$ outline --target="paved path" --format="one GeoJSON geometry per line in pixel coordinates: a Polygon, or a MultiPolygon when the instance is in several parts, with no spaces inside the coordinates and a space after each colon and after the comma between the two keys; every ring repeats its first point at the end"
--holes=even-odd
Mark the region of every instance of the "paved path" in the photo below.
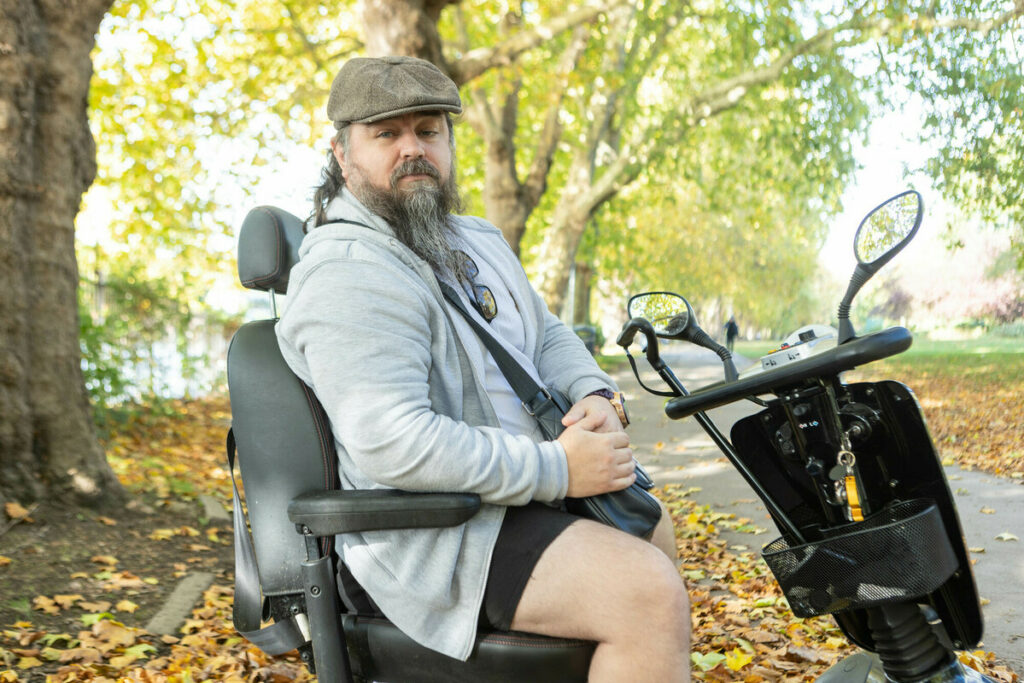
{"type": "MultiPolygon", "coordinates": [[[[983,606],[985,628],[982,648],[995,653],[1018,673],[1024,673],[1024,485],[1015,481],[947,466],[946,474],[955,496],[968,547],[972,549],[973,568],[981,597],[989,602],[983,606]],[[1020,540],[996,540],[1003,534],[1010,534],[1020,540]]],[[[674,421],[664,416],[664,399],[647,393],[640,388],[627,365],[613,376],[629,398],[630,417],[634,423],[629,432],[638,457],[658,484],[681,483],[702,489],[692,497],[702,504],[754,520],[756,526],[768,528],[763,534],[742,534],[722,529],[722,536],[732,544],[757,550],[779,535],[758,498],[693,419],[674,421]]],[[[722,378],[721,363],[710,351],[691,349],[667,349],[664,356],[688,389],[692,390],[722,378]]],[[[760,409],[754,403],[742,402],[710,411],[711,416],[727,436],[734,421],[760,409]]],[[[664,389],[664,384],[648,367],[642,356],[637,358],[644,382],[653,388],[664,389]]]]}

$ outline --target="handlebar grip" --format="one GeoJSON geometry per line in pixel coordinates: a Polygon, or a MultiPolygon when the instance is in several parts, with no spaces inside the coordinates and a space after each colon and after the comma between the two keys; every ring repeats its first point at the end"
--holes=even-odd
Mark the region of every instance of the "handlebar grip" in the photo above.
{"type": "MultiPolygon", "coordinates": [[[[650,327],[650,323],[642,318],[633,318],[625,323],[615,342],[624,349],[631,345],[638,331],[644,331],[646,337],[647,336],[644,324],[650,327]]],[[[648,341],[651,339],[648,335],[648,341]]],[[[653,327],[650,331],[653,332],[653,327]]]]}

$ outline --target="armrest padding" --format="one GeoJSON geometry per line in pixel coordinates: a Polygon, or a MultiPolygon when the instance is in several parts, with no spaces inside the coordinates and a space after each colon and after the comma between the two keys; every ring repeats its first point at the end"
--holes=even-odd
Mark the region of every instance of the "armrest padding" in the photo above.
{"type": "Polygon", "coordinates": [[[299,527],[306,526],[316,537],[371,530],[442,527],[455,526],[468,520],[480,509],[479,495],[467,493],[418,493],[395,490],[333,490],[312,492],[296,496],[288,506],[288,518],[299,527]]]}

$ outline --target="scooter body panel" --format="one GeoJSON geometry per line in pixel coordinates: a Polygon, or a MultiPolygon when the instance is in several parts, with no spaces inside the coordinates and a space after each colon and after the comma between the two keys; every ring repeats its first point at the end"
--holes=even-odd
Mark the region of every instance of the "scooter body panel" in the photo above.
{"type": "MultiPolygon", "coordinates": [[[[963,649],[975,646],[981,640],[982,628],[980,605],[955,503],[919,405],[911,390],[900,382],[886,381],[843,385],[834,393],[843,431],[857,434],[850,445],[855,456],[867,517],[888,505],[914,499],[929,499],[937,507],[958,568],[938,587],[916,601],[934,607],[954,648],[963,649]]],[[[753,472],[773,500],[809,540],[858,528],[843,516],[843,506],[835,504],[830,492],[839,445],[839,426],[828,415],[832,398],[820,386],[795,389],[762,411],[737,422],[732,429],[732,442],[741,459],[753,472]]],[[[875,651],[865,609],[849,609],[833,613],[843,632],[861,648],[875,651]]]]}

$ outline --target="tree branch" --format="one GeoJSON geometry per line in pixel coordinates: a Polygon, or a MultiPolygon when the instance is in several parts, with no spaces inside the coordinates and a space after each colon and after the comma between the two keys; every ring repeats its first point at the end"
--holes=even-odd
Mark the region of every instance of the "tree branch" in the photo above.
{"type": "Polygon", "coordinates": [[[460,86],[478,77],[490,69],[511,64],[519,55],[563,32],[589,22],[601,14],[615,7],[626,4],[629,0],[605,0],[600,4],[581,8],[554,18],[548,22],[531,30],[519,33],[496,46],[471,50],[455,63],[450,65],[450,77],[460,86]]]}
{"type": "Polygon", "coordinates": [[[532,163],[523,186],[526,199],[531,206],[536,206],[547,187],[547,180],[556,150],[561,139],[562,129],[560,118],[561,106],[568,88],[568,81],[587,45],[590,32],[586,27],[578,26],[569,44],[563,53],[558,69],[559,78],[554,90],[558,94],[549,104],[543,128],[538,139],[532,163]]]}
{"type": "Polygon", "coordinates": [[[288,0],[280,0],[291,24],[293,30],[297,34],[314,63],[318,71],[324,69],[324,63],[320,58],[317,51],[317,45],[311,40],[306,32],[301,25],[296,14],[288,0]]]}
{"type": "Polygon", "coordinates": [[[965,17],[956,17],[941,19],[926,16],[897,20],[882,18],[871,20],[855,18],[831,28],[823,30],[784,53],[767,66],[749,71],[726,80],[692,98],[684,110],[690,113],[690,126],[733,107],[753,88],[777,79],[784,69],[798,57],[803,55],[826,52],[840,45],[846,46],[858,44],[902,30],[915,30],[924,33],[957,29],[986,33],[1002,26],[1016,18],[1024,15],[1024,0],[1017,0],[1014,8],[992,19],[982,20],[965,17]],[[835,39],[837,34],[848,30],[857,31],[860,35],[840,42],[835,39]]]}

